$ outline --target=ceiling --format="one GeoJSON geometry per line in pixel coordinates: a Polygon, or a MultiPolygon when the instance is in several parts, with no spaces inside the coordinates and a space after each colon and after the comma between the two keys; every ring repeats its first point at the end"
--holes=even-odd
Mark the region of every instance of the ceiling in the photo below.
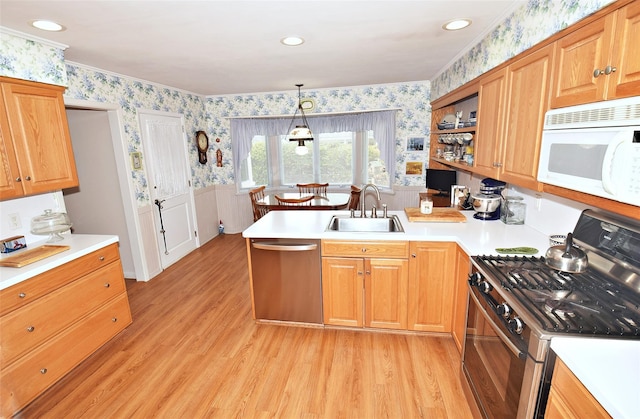
{"type": "Polygon", "coordinates": [[[204,95],[221,95],[295,90],[295,83],[304,83],[304,89],[367,85],[432,79],[463,53],[474,45],[525,0],[432,0],[396,1],[358,0],[222,1],[210,0],[190,1],[148,0],[124,1],[73,0],[55,1],[1,0],[0,5],[0,26],[70,46],[64,51],[66,60],[204,95]],[[30,26],[29,22],[36,19],[53,20],[65,26],[66,31],[55,33],[41,31],[30,26]],[[443,31],[442,23],[461,17],[470,18],[474,23],[466,29],[453,32],[443,31]],[[307,41],[297,48],[281,45],[280,38],[296,34],[307,41]]]}

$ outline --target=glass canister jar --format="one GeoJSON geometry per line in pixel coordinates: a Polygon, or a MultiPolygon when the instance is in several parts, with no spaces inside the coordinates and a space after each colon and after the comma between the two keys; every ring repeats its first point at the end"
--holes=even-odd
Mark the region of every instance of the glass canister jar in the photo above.
{"type": "Polygon", "coordinates": [[[524,224],[526,212],[526,204],[524,201],[523,197],[517,196],[506,196],[503,201],[501,207],[500,215],[501,221],[506,224],[513,225],[524,224]]]}

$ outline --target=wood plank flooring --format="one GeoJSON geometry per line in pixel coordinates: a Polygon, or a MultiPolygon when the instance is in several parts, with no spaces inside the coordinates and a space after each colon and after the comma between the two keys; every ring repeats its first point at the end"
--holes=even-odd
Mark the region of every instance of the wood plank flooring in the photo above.
{"type": "Polygon", "coordinates": [[[252,319],[245,245],[244,239],[239,234],[218,236],[147,283],[126,281],[134,323],[23,410],[18,416],[22,418],[410,418],[468,418],[471,412],[462,391],[459,375],[459,357],[452,338],[259,324],[252,319]]]}

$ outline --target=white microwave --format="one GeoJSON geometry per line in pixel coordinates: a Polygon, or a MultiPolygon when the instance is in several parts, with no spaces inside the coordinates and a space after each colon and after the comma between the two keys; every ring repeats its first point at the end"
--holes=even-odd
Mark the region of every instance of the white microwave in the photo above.
{"type": "Polygon", "coordinates": [[[551,110],[546,113],[542,137],[540,157],[537,177],[538,181],[634,205],[640,206],[640,96],[551,110]]]}

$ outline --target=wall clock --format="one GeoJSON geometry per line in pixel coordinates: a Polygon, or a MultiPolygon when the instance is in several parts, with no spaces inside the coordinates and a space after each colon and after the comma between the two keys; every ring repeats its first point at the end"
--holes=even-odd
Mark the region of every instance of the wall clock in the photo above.
{"type": "Polygon", "coordinates": [[[196,136],[196,143],[199,155],[199,161],[202,165],[207,163],[207,151],[209,147],[209,139],[204,131],[197,131],[196,136]]]}

